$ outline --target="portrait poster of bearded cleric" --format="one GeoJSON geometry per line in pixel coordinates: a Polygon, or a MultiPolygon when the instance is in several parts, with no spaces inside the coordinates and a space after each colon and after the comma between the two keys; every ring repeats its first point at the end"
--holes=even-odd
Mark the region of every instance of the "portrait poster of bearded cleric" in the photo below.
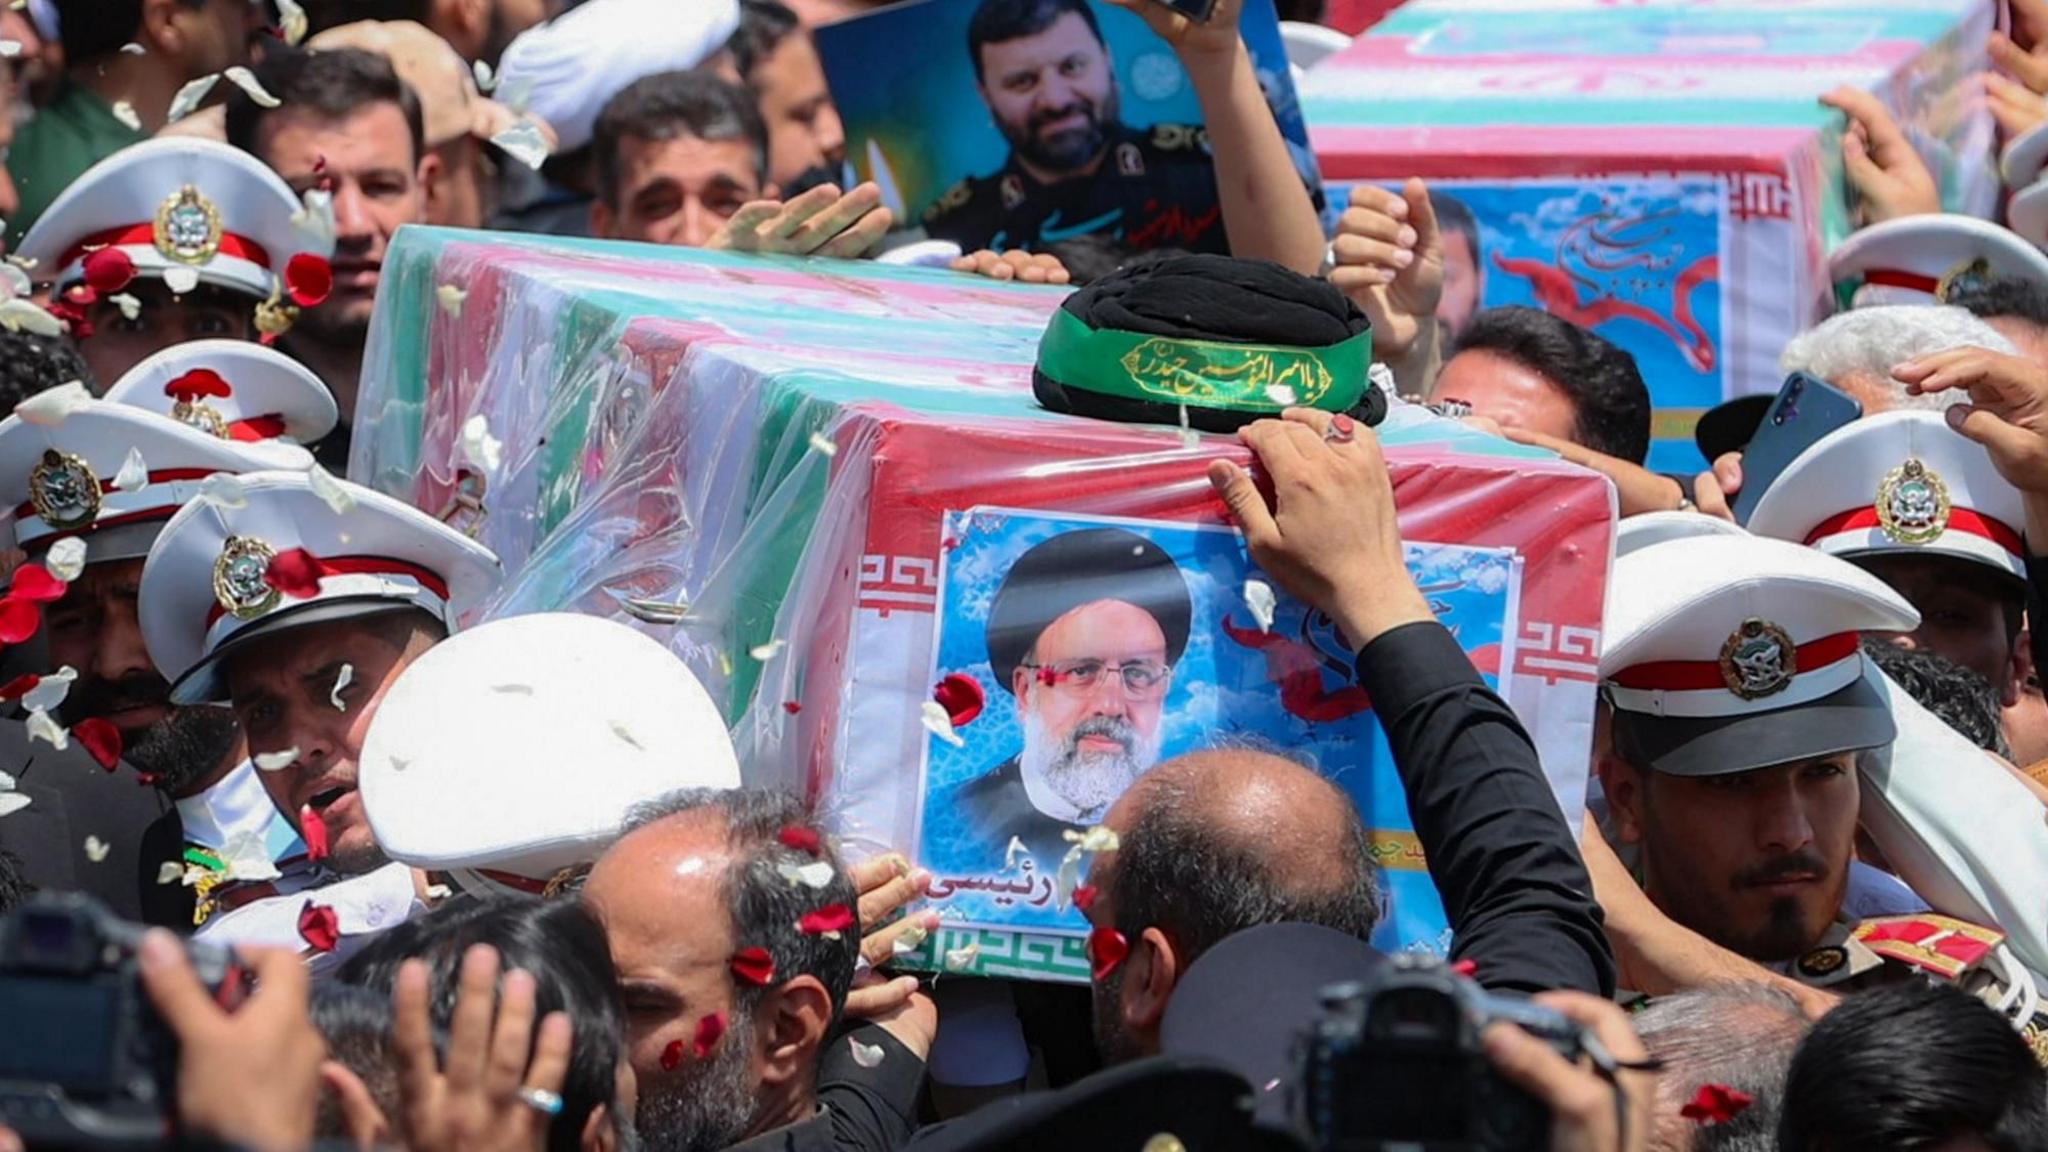
{"type": "MultiPolygon", "coordinates": [[[[816,29],[816,43],[846,135],[846,155],[861,179],[876,180],[901,225],[970,250],[989,248],[1063,252],[1069,245],[1125,253],[1167,248],[1220,253],[1226,250],[1210,145],[1200,101],[1176,52],[1135,14],[1094,0],[924,0],[900,4],[816,29]]],[[[1239,25],[1265,93],[1308,187],[1322,188],[1282,48],[1272,0],[1248,0],[1239,25]]]]}
{"type": "MultiPolygon", "coordinates": [[[[917,862],[933,871],[937,908],[969,925],[1081,936],[1087,927],[1069,900],[1077,869],[1060,870],[1071,848],[1133,784],[1166,758],[1226,744],[1289,750],[1343,783],[1371,829],[1392,911],[1376,941],[1387,947],[1440,946],[1444,917],[1416,847],[1400,784],[1382,734],[1351,668],[1350,645],[1326,618],[1291,599],[1252,565],[1239,533],[1223,528],[985,508],[947,514],[933,684],[953,726],[928,740],[919,822],[917,862]]],[[[1436,611],[1492,680],[1515,630],[1519,569],[1511,551],[1412,543],[1408,561],[1436,611]]]]}

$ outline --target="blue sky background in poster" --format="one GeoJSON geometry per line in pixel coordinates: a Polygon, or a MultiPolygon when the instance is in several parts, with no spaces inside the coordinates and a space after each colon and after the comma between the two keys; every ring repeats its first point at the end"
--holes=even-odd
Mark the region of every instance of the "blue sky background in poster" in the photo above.
{"type": "MultiPolygon", "coordinates": [[[[964,177],[992,174],[1006,162],[1009,148],[978,91],[965,32],[980,0],[926,0],[900,4],[816,29],[817,46],[846,135],[846,156],[862,180],[878,179],[900,192],[901,221],[915,225],[925,208],[964,177]],[[873,159],[878,155],[886,160],[887,172],[878,175],[873,159]]],[[[1116,66],[1122,122],[1138,129],[1162,123],[1199,125],[1203,120],[1193,89],[1172,50],[1136,14],[1098,2],[1091,3],[1116,66]]],[[[1319,180],[1279,33],[1273,0],[1247,0],[1240,26],[1268,98],[1306,180],[1319,180]]]]}
{"type": "MultiPolygon", "coordinates": [[[[1260,633],[1242,592],[1246,578],[1258,576],[1239,533],[1223,529],[981,508],[948,514],[945,536],[952,542],[942,575],[934,681],[957,672],[977,679],[987,703],[980,716],[960,727],[961,748],[934,737],[928,743],[917,862],[934,872],[938,889],[959,888],[935,906],[971,925],[1079,935],[1087,930],[1080,913],[1049,898],[1059,859],[1006,862],[1005,843],[989,843],[956,803],[959,789],[1015,757],[1023,745],[1017,702],[991,673],[985,630],[990,606],[1010,566],[1028,549],[1056,535],[1105,524],[1120,526],[1149,539],[1174,561],[1187,581],[1193,606],[1189,639],[1160,712],[1160,760],[1213,744],[1220,737],[1249,737],[1305,754],[1352,794],[1368,826],[1390,843],[1413,840],[1405,800],[1381,730],[1369,710],[1356,710],[1344,645],[1326,619],[1280,593],[1271,633],[1260,633]],[[1268,663],[1291,670],[1280,683],[1268,663]],[[1334,717],[1312,723],[1295,711],[1334,717]],[[1317,665],[1315,652],[1331,657],[1334,665],[1317,665]]],[[[1410,543],[1408,564],[1446,624],[1494,684],[1505,639],[1513,636],[1520,568],[1510,550],[1410,543]]],[[[1383,884],[1393,908],[1374,940],[1382,948],[1443,945],[1445,917],[1426,873],[1413,858],[1382,863],[1383,884]]]]}

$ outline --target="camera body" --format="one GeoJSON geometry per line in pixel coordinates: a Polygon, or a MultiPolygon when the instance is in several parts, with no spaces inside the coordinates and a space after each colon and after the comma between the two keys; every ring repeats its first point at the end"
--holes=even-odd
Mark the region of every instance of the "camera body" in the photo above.
{"type": "MultiPolygon", "coordinates": [[[[145,927],[118,919],[96,900],[78,894],[45,894],[33,897],[0,922],[0,1125],[16,1130],[30,1147],[157,1146],[165,1143],[174,1109],[177,1042],[141,987],[137,951],[145,927]]],[[[248,974],[225,948],[187,941],[187,951],[202,982],[225,1007],[236,1006],[247,990],[248,974]]]]}
{"type": "Polygon", "coordinates": [[[1443,1152],[1516,1152],[1548,1149],[1551,1120],[1547,1105],[1499,1077],[1481,1047],[1480,1033],[1495,1020],[1515,1024],[1575,1062],[1583,1048],[1580,1028],[1562,1015],[1526,1000],[1492,995],[1433,957],[1394,956],[1374,980],[1333,985],[1322,990],[1323,1014],[1303,1041],[1296,1101],[1297,1119],[1315,1148],[1328,1152],[1376,1152],[1398,1148],[1443,1152]]]}

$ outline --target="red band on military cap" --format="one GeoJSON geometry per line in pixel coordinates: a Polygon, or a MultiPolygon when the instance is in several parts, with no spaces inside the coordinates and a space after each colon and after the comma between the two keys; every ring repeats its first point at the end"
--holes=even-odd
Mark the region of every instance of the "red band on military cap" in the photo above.
{"type": "MultiPolygon", "coordinates": [[[[427,568],[394,558],[371,556],[346,556],[331,558],[311,557],[319,579],[337,576],[365,574],[402,576],[412,578],[444,601],[449,598],[448,588],[442,578],[427,568]]],[[[209,628],[227,612],[217,601],[209,609],[206,623],[209,628]]]]}
{"type": "Polygon", "coordinates": [[[548,886],[548,882],[502,871],[487,869],[475,869],[476,874],[487,879],[518,891],[536,895],[544,895],[548,886]]]}
{"type": "MultiPolygon", "coordinates": [[[[105,230],[83,238],[65,253],[58,266],[62,268],[83,257],[89,250],[113,246],[146,245],[154,247],[156,238],[154,221],[105,230]]],[[[215,254],[243,259],[267,269],[271,268],[271,259],[266,249],[255,240],[230,232],[223,232],[215,254]]]]}
{"type": "Polygon", "coordinates": [[[1864,284],[1905,289],[1920,292],[1931,296],[1939,294],[1940,282],[1938,278],[1896,269],[1874,269],[1863,272],[1864,284]]]}
{"type": "MultiPolygon", "coordinates": [[[[2015,556],[2023,556],[2025,552],[2021,534],[2004,524],[1966,508],[1953,508],[1949,514],[1947,529],[1975,535],[1990,540],[2015,556]]],[[[1877,528],[1881,526],[1875,506],[1865,506],[1831,517],[1815,527],[1807,536],[1804,543],[1811,546],[1823,538],[1844,532],[1877,528]]]]}
{"type": "MultiPolygon", "coordinates": [[[[1612,677],[1613,684],[1628,689],[1658,691],[1678,691],[1726,689],[1727,682],[1720,660],[1702,661],[1658,661],[1631,666],[1612,677]]],[[[1794,663],[1795,675],[1803,675],[1832,665],[1857,653],[1860,638],[1857,632],[1846,632],[1819,638],[1797,647],[1794,663]]]]}
{"type": "MultiPolygon", "coordinates": [[[[151,471],[147,473],[147,481],[151,483],[170,482],[205,478],[221,470],[210,468],[183,468],[151,471]]],[[[25,502],[17,506],[14,513],[16,520],[25,520],[39,516],[33,502],[25,502]]],[[[98,482],[102,495],[115,491],[112,480],[103,479],[98,482]]],[[[132,513],[119,518],[124,521],[140,517],[142,513],[132,513]]],[[[113,521],[107,520],[95,521],[94,527],[103,527],[113,521]]]]}
{"type": "Polygon", "coordinates": [[[279,415],[265,415],[234,422],[227,426],[228,438],[240,442],[260,442],[277,438],[285,433],[285,420],[279,415]]]}

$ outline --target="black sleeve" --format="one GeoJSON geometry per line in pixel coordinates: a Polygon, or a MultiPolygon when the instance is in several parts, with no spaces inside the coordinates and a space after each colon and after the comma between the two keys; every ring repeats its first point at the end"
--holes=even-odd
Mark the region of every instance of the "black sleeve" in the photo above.
{"type": "Polygon", "coordinates": [[[831,1116],[835,1148],[852,1152],[891,1152],[904,1146],[916,1130],[917,1105],[925,1077],[925,1063],[877,1024],[862,1024],[841,1031],[829,1041],[819,1066],[818,1100],[831,1116]],[[872,1068],[862,1067],[853,1054],[854,1043],[882,1049],[882,1059],[872,1068]]]}
{"type": "Polygon", "coordinates": [[[2048,684],[2048,558],[2031,555],[2033,541],[2028,541],[2026,614],[2030,627],[2030,649],[2036,674],[2048,684]]]}
{"type": "Polygon", "coordinates": [[[1416,622],[1375,638],[1357,657],[1358,676],[1386,733],[1409,803],[1412,822],[1454,933],[1454,957],[1476,962],[1478,979],[1488,987],[1527,992],[1564,988],[1611,997],[1616,985],[1616,966],[1588,873],[1539,763],[1534,744],[1512,711],[1484,683],[1450,633],[1435,622],[1416,622]]]}

